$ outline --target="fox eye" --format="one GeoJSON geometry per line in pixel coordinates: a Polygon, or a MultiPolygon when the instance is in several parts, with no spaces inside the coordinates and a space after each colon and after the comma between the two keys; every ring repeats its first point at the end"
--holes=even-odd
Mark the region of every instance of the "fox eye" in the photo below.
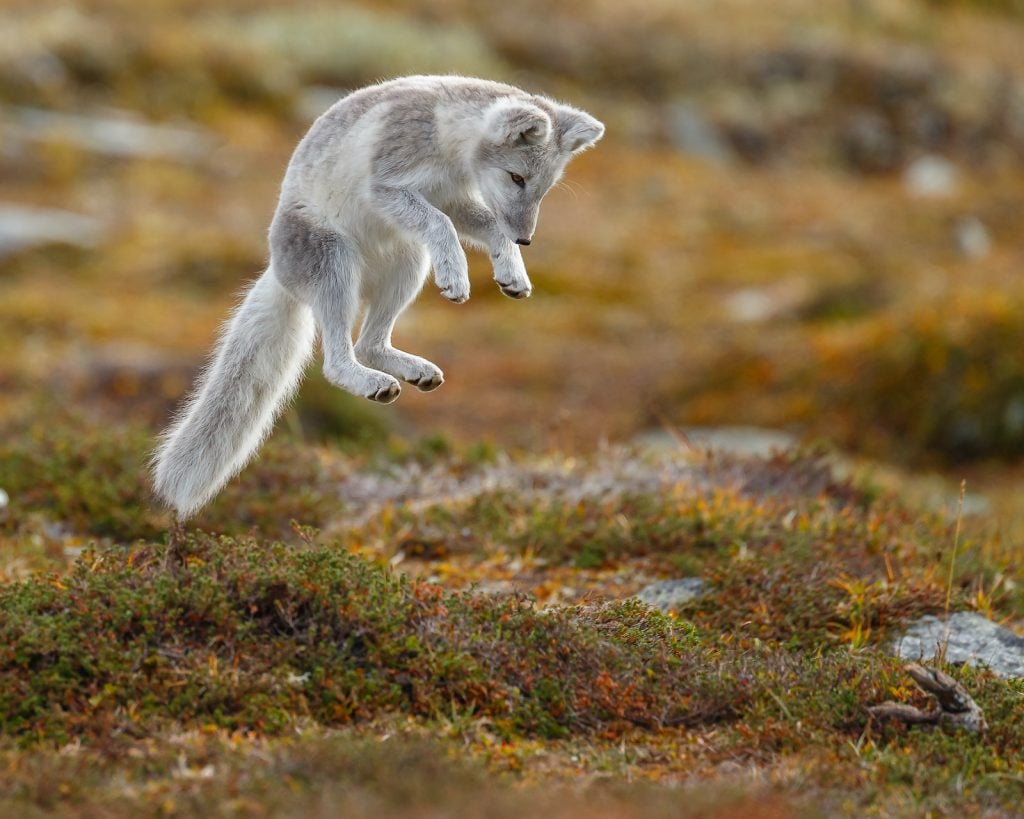
{"type": "Polygon", "coordinates": [[[516,173],[508,172],[512,180],[517,186],[521,188],[525,188],[525,181],[524,177],[516,173]]]}

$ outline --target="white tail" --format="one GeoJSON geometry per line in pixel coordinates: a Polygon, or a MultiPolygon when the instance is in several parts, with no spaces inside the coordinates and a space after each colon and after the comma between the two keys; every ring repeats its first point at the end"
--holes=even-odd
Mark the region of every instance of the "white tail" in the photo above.
{"type": "Polygon", "coordinates": [[[292,397],[314,346],[315,326],[310,308],[293,299],[269,269],[253,283],[223,329],[212,358],[177,417],[163,435],[153,461],[156,495],[176,510],[180,520],[189,517],[210,500],[227,481],[245,466],[268,434],[282,406],[292,397]]]}

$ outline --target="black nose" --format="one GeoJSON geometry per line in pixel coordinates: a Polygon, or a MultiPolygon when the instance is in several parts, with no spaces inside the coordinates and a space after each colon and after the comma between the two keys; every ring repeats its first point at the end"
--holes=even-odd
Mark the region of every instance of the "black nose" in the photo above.
{"type": "Polygon", "coordinates": [[[516,244],[520,245],[527,246],[531,244],[531,240],[529,239],[519,238],[515,240],[516,244]]]}

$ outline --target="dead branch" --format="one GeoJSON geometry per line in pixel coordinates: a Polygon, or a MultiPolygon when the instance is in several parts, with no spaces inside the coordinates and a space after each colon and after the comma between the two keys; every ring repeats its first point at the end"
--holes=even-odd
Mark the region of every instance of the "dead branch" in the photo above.
{"type": "Polygon", "coordinates": [[[933,697],[937,704],[936,708],[927,711],[902,703],[886,702],[868,709],[872,717],[878,719],[895,719],[910,724],[940,724],[946,727],[960,729],[973,733],[983,733],[987,726],[982,710],[959,682],[941,671],[912,663],[904,668],[921,690],[933,697]]]}

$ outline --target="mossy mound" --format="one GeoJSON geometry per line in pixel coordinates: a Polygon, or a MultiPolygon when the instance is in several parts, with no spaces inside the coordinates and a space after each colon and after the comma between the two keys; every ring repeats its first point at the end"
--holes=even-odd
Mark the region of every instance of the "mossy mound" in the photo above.
{"type": "Polygon", "coordinates": [[[196,535],[181,548],[182,566],[172,571],[164,566],[164,547],[150,546],[85,552],[69,575],[37,578],[2,588],[0,606],[6,614],[0,627],[0,725],[4,732],[37,738],[138,730],[140,724],[163,719],[274,731],[300,715],[324,724],[342,724],[396,710],[424,716],[451,712],[489,714],[506,731],[552,735],[571,730],[677,723],[731,710],[731,691],[716,695],[710,685],[717,664],[708,652],[695,647],[689,630],[633,601],[585,610],[540,611],[522,598],[446,594],[437,586],[400,577],[337,548],[287,545],[196,535]]]}
{"type": "Polygon", "coordinates": [[[774,426],[793,426],[862,453],[915,465],[947,466],[985,460],[1013,461],[1024,454],[1024,295],[1017,292],[951,297],[945,302],[886,312],[855,321],[810,328],[811,334],[801,341],[754,348],[750,342],[722,352],[695,383],[666,391],[666,400],[679,403],[681,420],[698,424],[734,422],[774,426]]]}
{"type": "MultiPolygon", "coordinates": [[[[155,431],[132,424],[109,425],[46,408],[36,417],[7,425],[0,446],[0,485],[11,498],[10,515],[0,521],[0,532],[17,531],[36,515],[59,529],[122,543],[160,537],[172,520],[151,491],[149,461],[157,440],[155,431]]],[[[282,433],[262,449],[257,463],[229,486],[204,514],[204,526],[218,533],[242,533],[257,525],[272,535],[283,535],[290,531],[290,520],[298,519],[309,525],[321,525],[338,507],[329,470],[314,448],[293,446],[282,433]]]]}
{"type": "Polygon", "coordinates": [[[843,406],[856,416],[861,435],[874,450],[886,446],[911,458],[929,454],[951,462],[997,457],[1011,460],[1024,454],[1024,321],[1021,302],[995,296],[921,309],[905,317],[874,320],[853,336],[822,347],[820,365],[831,376],[818,387],[824,404],[841,415],[843,406]]]}

